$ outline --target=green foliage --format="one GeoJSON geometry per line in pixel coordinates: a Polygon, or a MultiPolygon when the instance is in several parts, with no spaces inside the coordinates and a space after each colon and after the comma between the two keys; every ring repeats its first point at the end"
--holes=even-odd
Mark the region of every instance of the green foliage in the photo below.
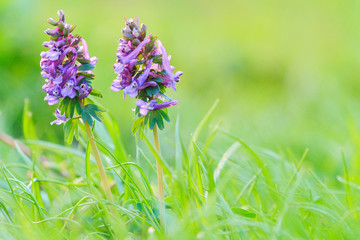
{"type": "Polygon", "coordinates": [[[68,142],[66,143],[71,144],[75,135],[76,139],[79,139],[79,118],[74,118],[76,119],[71,119],[66,122],[64,126],[64,134],[65,142],[68,142]]]}
{"type": "MultiPolygon", "coordinates": [[[[113,146],[122,147],[116,135],[105,142],[96,140],[103,159],[108,159],[106,169],[109,180],[115,184],[112,190],[115,201],[111,203],[107,202],[101,192],[100,180],[96,173],[96,166],[90,155],[90,147],[80,133],[78,137],[79,146],[75,148],[66,147],[43,141],[26,141],[33,148],[38,149],[49,162],[32,162],[18,149],[19,157],[8,158],[5,153],[0,172],[0,239],[47,239],[51,233],[54,239],[81,239],[87,236],[94,236],[94,238],[115,239],[119,236],[131,238],[146,239],[296,239],[304,238],[315,239],[356,239],[360,233],[358,212],[355,204],[360,198],[356,192],[359,186],[352,179],[347,169],[345,152],[338,156],[344,160],[344,177],[338,177],[340,186],[330,186],[322,181],[313,170],[304,168],[302,163],[307,162],[307,149],[302,157],[285,154],[277,154],[268,150],[260,150],[254,149],[240,139],[215,127],[207,137],[202,137],[204,129],[208,125],[217,103],[216,102],[195,130],[196,135],[191,138],[189,150],[185,149],[179,129],[179,118],[176,124],[176,138],[171,144],[176,148],[165,158],[158,154],[145,134],[144,145],[137,145],[140,154],[137,158],[124,154],[114,154],[113,146]],[[156,159],[163,167],[166,183],[166,194],[167,230],[163,233],[160,227],[158,205],[155,186],[156,172],[153,167],[156,159]],[[229,146],[220,152],[213,150],[219,140],[229,146]],[[36,178],[25,175],[24,171],[36,171],[36,178]],[[113,210],[109,211],[109,204],[113,210]],[[265,166],[268,172],[263,171],[265,166]]],[[[152,118],[143,116],[136,120],[132,130],[141,132],[141,126],[146,120],[149,125],[152,118]]],[[[77,118],[68,121],[65,126],[70,141],[73,128],[81,121],[77,118]]],[[[112,119],[107,117],[106,129],[100,134],[111,134],[116,124],[112,119]]],[[[96,109],[90,102],[87,108],[96,109]]]]}
{"type": "Polygon", "coordinates": [[[85,64],[82,64],[79,68],[78,66],[78,71],[89,71],[94,69],[94,66],[89,63],[85,64]]]}
{"type": "Polygon", "coordinates": [[[105,111],[94,104],[87,104],[81,108],[81,117],[84,122],[84,123],[88,123],[91,127],[93,124],[93,118],[98,121],[101,122],[101,118],[102,118],[101,112],[105,112],[105,111]]]}
{"type": "Polygon", "coordinates": [[[77,58],[77,61],[82,64],[89,64],[90,62],[90,60],[88,59],[77,58]]]}
{"type": "Polygon", "coordinates": [[[58,107],[62,114],[66,114],[64,115],[69,118],[73,118],[74,114],[80,114],[81,112],[81,106],[79,98],[76,97],[72,99],[68,97],[64,97],[59,104],[59,107],[58,107]]]}
{"type": "MultiPolygon", "coordinates": [[[[89,99],[85,100],[90,103],[84,106],[81,106],[80,100],[76,97],[72,99],[66,96],[59,104],[59,108],[62,114],[65,114],[66,118],[71,118],[65,123],[64,128],[64,132],[65,142],[71,144],[74,136],[79,140],[79,129],[81,122],[79,121],[80,117],[84,123],[89,123],[90,126],[94,126],[93,125],[94,120],[97,120],[101,122],[102,114],[101,114],[104,110],[96,105],[89,99]]],[[[102,97],[100,91],[93,89],[95,95],[102,97]]]]}
{"type": "Polygon", "coordinates": [[[92,95],[98,97],[103,98],[103,96],[99,90],[93,88],[90,93],[92,95]]]}
{"type": "Polygon", "coordinates": [[[164,120],[170,123],[170,119],[167,112],[167,109],[163,109],[150,111],[145,116],[141,116],[139,112],[139,108],[137,106],[135,113],[139,116],[134,122],[132,126],[132,134],[135,135],[138,131],[140,134],[140,138],[143,139],[143,135],[147,128],[151,130],[153,130],[156,125],[157,125],[160,130],[164,130],[164,120]]]}
{"type": "Polygon", "coordinates": [[[145,89],[148,96],[151,97],[159,93],[160,92],[160,88],[157,84],[156,86],[152,86],[148,87],[145,89]]]}

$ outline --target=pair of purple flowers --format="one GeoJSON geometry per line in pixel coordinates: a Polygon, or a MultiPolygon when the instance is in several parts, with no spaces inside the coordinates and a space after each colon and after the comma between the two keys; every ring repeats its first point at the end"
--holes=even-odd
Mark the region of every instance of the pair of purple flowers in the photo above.
{"type": "MultiPolygon", "coordinates": [[[[154,36],[146,34],[147,29],[144,24],[139,25],[139,21],[136,17],[135,19],[126,19],[126,27],[122,29],[123,37],[119,40],[119,44],[116,56],[117,60],[114,66],[117,77],[113,82],[111,88],[114,91],[118,91],[123,90],[124,100],[127,95],[138,98],[136,103],[138,116],[146,116],[148,112],[167,108],[178,103],[165,95],[165,90],[170,87],[175,91],[175,84],[179,82],[179,78],[183,73],[179,71],[173,74],[174,67],[169,64],[171,56],[168,56],[166,51],[161,42],[154,36]]],[[[51,41],[42,44],[50,50],[41,53],[41,58],[40,65],[42,70],[41,74],[47,83],[42,88],[47,94],[44,100],[48,101],[49,106],[59,103],[60,99],[77,99],[81,102],[92,92],[91,82],[94,77],[93,70],[98,59],[95,57],[90,58],[87,45],[84,39],[77,35],[71,34],[75,27],[65,23],[64,12],[58,10],[59,20],[47,19],[56,28],[44,32],[50,36],[51,41]]],[[[60,124],[69,120],[69,116],[64,116],[58,108],[55,113],[57,119],[50,124],[60,124]]]]}
{"type": "Polygon", "coordinates": [[[126,20],[126,27],[122,29],[123,37],[119,40],[119,44],[117,54],[117,60],[114,66],[115,73],[119,75],[113,82],[111,88],[114,91],[118,91],[123,90],[124,100],[127,94],[131,97],[139,98],[136,103],[139,109],[140,115],[147,115],[148,111],[163,109],[177,104],[179,102],[171,100],[167,102],[162,102],[166,99],[170,99],[164,93],[166,88],[172,87],[175,92],[175,83],[179,82],[179,77],[184,73],[180,72],[173,73],[174,67],[170,66],[169,61],[171,57],[167,53],[161,42],[151,35],[146,35],[147,27],[143,24],[139,25],[139,20],[136,18],[126,20]]]}

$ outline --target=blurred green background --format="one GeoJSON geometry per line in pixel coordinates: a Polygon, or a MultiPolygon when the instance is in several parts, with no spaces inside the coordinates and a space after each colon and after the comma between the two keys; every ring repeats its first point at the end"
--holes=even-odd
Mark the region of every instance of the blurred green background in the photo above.
{"type": "MultiPolygon", "coordinates": [[[[133,138],[130,131],[134,115],[132,110],[136,100],[128,98],[124,101],[121,93],[111,92],[110,86],[115,76],[112,65],[115,61],[117,45],[124,25],[124,17],[140,16],[140,21],[147,25],[149,32],[157,35],[173,58],[170,63],[184,73],[175,93],[169,95],[181,103],[169,111],[173,120],[180,115],[182,135],[187,140],[196,126],[217,98],[221,100],[211,125],[222,120],[222,128],[231,132],[253,146],[299,157],[306,147],[310,149],[306,162],[320,174],[333,176],[343,171],[339,149],[344,148],[351,161],[351,171],[356,172],[360,170],[360,136],[359,132],[360,116],[360,2],[335,0],[303,1],[249,1],[233,0],[221,1],[201,0],[170,1],[164,0],[142,1],[84,1],[66,0],[60,1],[0,0],[0,130],[18,138],[22,136],[21,116],[25,97],[29,99],[40,139],[62,142],[62,127],[50,126],[55,108],[43,101],[45,94],[41,88],[44,82],[40,74],[40,52],[45,50],[41,43],[49,39],[43,31],[51,26],[45,20],[50,17],[57,18],[57,10],[63,9],[68,23],[77,25],[76,32],[86,39],[91,55],[99,58],[95,73],[94,87],[102,91],[104,98],[99,102],[114,115],[120,124],[123,140],[129,152],[133,151],[133,138]]],[[[172,138],[175,121],[172,121],[161,134],[163,139],[172,138]]],[[[225,150],[230,143],[219,138],[214,146],[225,150]]]]}

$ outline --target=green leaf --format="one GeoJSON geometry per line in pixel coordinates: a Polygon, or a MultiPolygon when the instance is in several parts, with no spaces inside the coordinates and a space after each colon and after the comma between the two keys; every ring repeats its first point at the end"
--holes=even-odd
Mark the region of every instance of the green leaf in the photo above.
{"type": "Polygon", "coordinates": [[[85,124],[88,123],[91,127],[93,124],[93,123],[92,119],[90,115],[87,111],[83,109],[82,114],[81,112],[81,116],[85,124]]]}
{"type": "Polygon", "coordinates": [[[88,77],[84,77],[86,78],[81,79],[87,83],[87,85],[91,86],[92,84],[92,78],[88,77]]]}
{"type": "Polygon", "coordinates": [[[157,78],[152,78],[151,81],[155,81],[155,82],[159,83],[163,82],[163,79],[159,77],[155,77],[157,78]]]}
{"type": "Polygon", "coordinates": [[[236,208],[232,208],[233,213],[246,217],[251,218],[256,218],[256,214],[254,213],[252,213],[246,210],[241,208],[235,207],[236,208]]]}
{"type": "Polygon", "coordinates": [[[91,127],[92,125],[93,121],[92,117],[93,118],[101,122],[101,118],[102,118],[101,112],[105,112],[106,111],[102,109],[97,106],[98,105],[92,104],[88,104],[84,106],[83,106],[81,111],[81,115],[84,122],[84,123],[88,123],[91,127]]]}
{"type": "Polygon", "coordinates": [[[70,98],[69,97],[65,97],[61,102],[59,106],[59,108],[62,114],[66,114],[66,113],[69,103],[70,98]]]}
{"type": "Polygon", "coordinates": [[[25,99],[23,117],[23,132],[25,139],[37,139],[36,129],[35,129],[32,116],[33,116],[30,110],[30,106],[29,101],[28,99],[25,99]]]}
{"type": "Polygon", "coordinates": [[[95,69],[94,68],[94,66],[89,63],[85,64],[82,64],[79,68],[78,66],[78,71],[87,71],[95,69]]]}
{"type": "Polygon", "coordinates": [[[168,115],[164,110],[167,110],[165,109],[161,109],[163,110],[158,110],[161,115],[162,115],[163,119],[164,119],[168,122],[170,122],[170,119],[168,115]]]}
{"type": "Polygon", "coordinates": [[[100,91],[96,89],[93,88],[90,93],[91,95],[102,98],[103,97],[100,91]]]}
{"type": "Polygon", "coordinates": [[[77,97],[77,102],[76,100],[74,105],[75,105],[76,112],[80,115],[81,113],[81,106],[80,101],[77,97]]]}
{"type": "Polygon", "coordinates": [[[70,116],[69,114],[70,118],[73,118],[75,110],[75,101],[71,101],[70,108],[70,116]]]}
{"type": "Polygon", "coordinates": [[[157,84],[157,86],[151,86],[146,88],[146,91],[149,97],[153,97],[151,96],[155,95],[160,92],[160,88],[157,84]]]}
{"type": "Polygon", "coordinates": [[[155,126],[156,122],[156,113],[155,115],[154,111],[149,111],[147,115],[149,115],[149,126],[150,130],[153,130],[155,126]]]}
{"type": "Polygon", "coordinates": [[[156,121],[158,126],[160,130],[163,130],[164,129],[164,125],[163,118],[160,112],[159,114],[159,111],[156,111],[156,121]]]}
{"type": "Polygon", "coordinates": [[[71,99],[69,97],[65,97],[61,102],[60,101],[59,108],[62,114],[65,114],[66,118],[67,117],[73,118],[75,111],[79,114],[81,113],[81,106],[78,97],[71,99]]]}
{"type": "Polygon", "coordinates": [[[135,120],[132,126],[132,133],[134,136],[144,122],[145,117],[143,117],[145,116],[141,117],[135,120]]]}
{"type": "Polygon", "coordinates": [[[78,58],[77,61],[82,64],[89,64],[90,62],[90,60],[88,59],[84,59],[78,58]]]}
{"type": "Polygon", "coordinates": [[[82,75],[91,79],[92,79],[96,76],[94,74],[83,72],[78,72],[77,75],[77,77],[82,75]]]}
{"type": "Polygon", "coordinates": [[[78,133],[78,118],[74,119],[71,119],[66,122],[64,126],[64,133],[65,141],[70,144],[72,143],[73,139],[74,136],[77,131],[78,133]]]}

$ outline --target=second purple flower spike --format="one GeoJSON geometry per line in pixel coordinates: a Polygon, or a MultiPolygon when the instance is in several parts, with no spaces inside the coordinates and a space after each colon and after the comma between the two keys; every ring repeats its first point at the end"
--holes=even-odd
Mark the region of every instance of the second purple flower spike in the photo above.
{"type": "Polygon", "coordinates": [[[118,91],[123,90],[123,95],[125,100],[126,95],[140,99],[136,103],[136,112],[142,120],[142,124],[146,124],[149,120],[149,126],[152,130],[156,124],[163,130],[163,119],[168,121],[167,108],[177,104],[178,102],[171,99],[165,95],[166,89],[170,87],[176,92],[175,84],[180,81],[180,77],[183,73],[180,71],[174,73],[174,67],[170,65],[170,55],[168,56],[166,51],[161,42],[157,38],[151,34],[147,35],[147,27],[143,24],[140,25],[138,18],[133,19],[126,19],[125,26],[122,30],[123,37],[119,40],[119,44],[116,56],[117,60],[114,65],[114,69],[117,77],[113,82],[111,88],[114,91],[118,91]]]}

